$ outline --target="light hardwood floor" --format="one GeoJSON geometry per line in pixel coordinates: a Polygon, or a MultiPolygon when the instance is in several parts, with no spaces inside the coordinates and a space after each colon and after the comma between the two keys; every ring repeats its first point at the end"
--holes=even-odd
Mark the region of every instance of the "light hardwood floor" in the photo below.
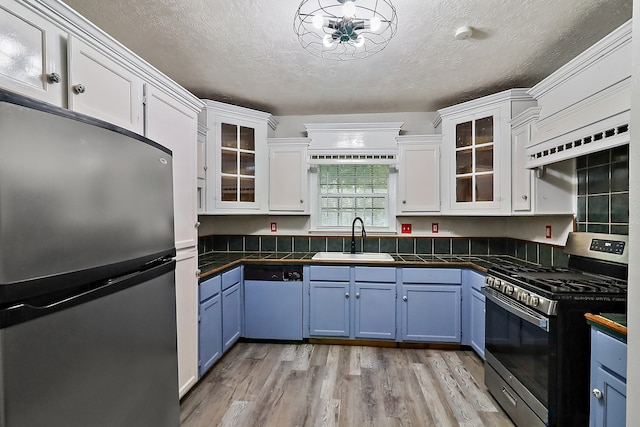
{"type": "Polygon", "coordinates": [[[514,426],[490,396],[484,387],[482,361],[471,351],[371,347],[309,344],[244,343],[240,342],[211,370],[181,402],[181,427],[228,426],[284,427],[303,426],[385,427],[398,426],[514,426]]]}

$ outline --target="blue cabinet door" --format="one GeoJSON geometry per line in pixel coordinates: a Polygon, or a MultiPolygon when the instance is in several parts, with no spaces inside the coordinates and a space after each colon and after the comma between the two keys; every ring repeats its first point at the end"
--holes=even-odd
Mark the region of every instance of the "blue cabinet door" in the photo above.
{"type": "Polygon", "coordinates": [[[310,336],[339,337],[349,337],[350,333],[349,327],[350,325],[349,306],[350,296],[349,292],[350,282],[338,282],[310,281],[310,307],[309,311],[310,336]]]}
{"type": "Polygon", "coordinates": [[[600,365],[596,370],[595,381],[592,381],[593,385],[591,399],[591,427],[609,427],[626,426],[626,382],[617,376],[608,371],[600,365]]]}
{"type": "Polygon", "coordinates": [[[370,283],[365,283],[355,282],[355,338],[387,339],[395,340],[396,334],[396,284],[370,283]]]}
{"type": "Polygon", "coordinates": [[[220,293],[216,293],[215,295],[200,303],[199,312],[199,363],[198,372],[200,377],[221,357],[222,351],[222,316],[221,297],[220,293]]]}
{"type": "Polygon", "coordinates": [[[471,323],[470,327],[471,343],[470,341],[471,346],[480,357],[484,360],[485,336],[485,296],[480,292],[474,288],[471,292],[471,317],[470,315],[471,323]]]}
{"type": "Polygon", "coordinates": [[[409,341],[444,342],[454,342],[459,343],[461,339],[461,290],[459,285],[420,285],[402,284],[402,339],[409,341]]]}
{"type": "Polygon", "coordinates": [[[590,423],[591,427],[610,427],[626,425],[626,386],[627,364],[627,343],[613,337],[593,326],[591,330],[591,382],[590,423]]]}
{"type": "Polygon", "coordinates": [[[222,291],[222,331],[223,353],[227,351],[240,337],[241,333],[241,287],[239,282],[222,291]]]}

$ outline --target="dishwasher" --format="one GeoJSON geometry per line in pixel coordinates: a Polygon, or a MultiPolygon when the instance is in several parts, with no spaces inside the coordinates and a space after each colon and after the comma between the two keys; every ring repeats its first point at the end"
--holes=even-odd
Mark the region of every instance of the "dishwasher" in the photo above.
{"type": "Polygon", "coordinates": [[[245,337],[251,339],[296,340],[303,340],[303,265],[245,265],[244,270],[244,289],[245,337]]]}

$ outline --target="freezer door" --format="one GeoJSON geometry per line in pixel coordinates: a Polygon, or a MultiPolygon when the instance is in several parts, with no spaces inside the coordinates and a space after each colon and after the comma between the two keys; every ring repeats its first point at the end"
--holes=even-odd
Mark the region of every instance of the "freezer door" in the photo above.
{"type": "Polygon", "coordinates": [[[91,281],[118,275],[162,254],[174,252],[174,238],[171,152],[143,137],[91,118],[0,91],[0,254],[0,302],[12,301],[41,293],[70,282],[69,273],[81,281],[91,281]],[[10,284],[29,283],[18,290],[26,293],[18,296],[12,295],[16,289],[10,284]],[[39,286],[43,280],[47,286],[39,286]]]}
{"type": "Polygon", "coordinates": [[[80,295],[79,305],[73,297],[41,307],[47,314],[0,330],[0,425],[8,427],[31,427],[35,426],[68,427],[104,426],[175,427],[179,425],[174,270],[175,263],[156,268],[160,275],[150,271],[115,281],[114,286],[121,289],[111,294],[102,288],[96,290],[98,297],[92,300],[91,293],[80,295]]]}

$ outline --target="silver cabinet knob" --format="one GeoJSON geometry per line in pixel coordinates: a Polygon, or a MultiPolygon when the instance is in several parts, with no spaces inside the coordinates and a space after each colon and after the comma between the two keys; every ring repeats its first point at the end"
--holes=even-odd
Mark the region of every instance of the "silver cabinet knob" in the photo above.
{"type": "Polygon", "coordinates": [[[201,271],[202,270],[198,269],[195,271],[195,275],[198,276],[200,275],[201,271]]]}
{"type": "Polygon", "coordinates": [[[79,94],[81,94],[85,92],[86,90],[85,86],[81,84],[76,84],[78,85],[74,85],[73,88],[74,93],[79,94]]]}
{"type": "Polygon", "coordinates": [[[408,302],[408,297],[407,296],[403,296],[402,299],[402,300],[406,302],[407,300],[408,302]]]}
{"type": "Polygon", "coordinates": [[[603,395],[602,391],[596,388],[592,390],[592,394],[598,399],[602,399],[603,395]]]}
{"type": "Polygon", "coordinates": [[[346,294],[345,292],[345,298],[347,298],[348,299],[350,295],[349,295],[348,291],[346,294]]]}
{"type": "Polygon", "coordinates": [[[302,205],[304,202],[304,200],[301,199],[300,202],[302,205]]]}
{"type": "Polygon", "coordinates": [[[357,292],[355,296],[357,299],[360,298],[360,294],[358,293],[357,292]]]}
{"type": "Polygon", "coordinates": [[[522,198],[522,199],[526,201],[528,198],[528,196],[527,195],[523,195],[522,198]]]}
{"type": "Polygon", "coordinates": [[[54,73],[50,73],[47,77],[47,81],[52,84],[56,83],[60,83],[62,79],[60,75],[60,74],[53,72],[54,73]]]}
{"type": "Polygon", "coordinates": [[[199,228],[201,224],[198,220],[194,225],[196,227],[194,228],[199,228]]]}
{"type": "Polygon", "coordinates": [[[404,200],[403,199],[402,204],[406,204],[406,200],[404,200]]]}

